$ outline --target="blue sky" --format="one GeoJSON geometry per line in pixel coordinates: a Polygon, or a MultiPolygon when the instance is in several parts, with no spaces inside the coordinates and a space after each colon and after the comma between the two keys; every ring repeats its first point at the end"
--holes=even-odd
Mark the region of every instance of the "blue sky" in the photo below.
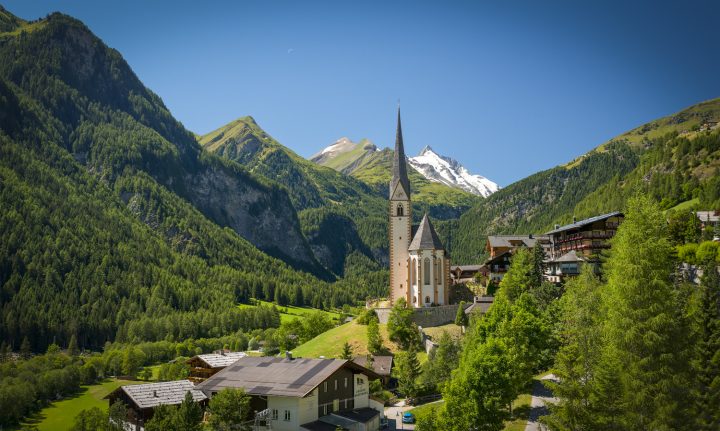
{"type": "Polygon", "coordinates": [[[426,145],[463,162],[473,173],[480,173],[504,186],[535,172],[569,161],[612,137],[645,122],[720,95],[720,3],[712,1],[601,1],[593,2],[549,1],[435,2],[371,1],[234,1],[230,2],[5,0],[4,7],[25,19],[35,19],[57,10],[81,19],[108,45],[119,50],[144,83],[161,96],[174,115],[195,133],[206,133],[240,116],[252,115],[264,129],[282,143],[306,158],[343,135],[355,140],[367,137],[380,146],[393,145],[397,99],[401,99],[406,150],[411,156],[426,145]]]}

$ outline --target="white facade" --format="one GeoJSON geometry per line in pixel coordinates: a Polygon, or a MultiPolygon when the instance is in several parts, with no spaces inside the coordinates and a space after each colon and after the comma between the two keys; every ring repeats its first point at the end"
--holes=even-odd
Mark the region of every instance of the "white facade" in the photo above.
{"type": "Polygon", "coordinates": [[[447,278],[449,262],[446,258],[444,250],[438,250],[426,249],[424,250],[414,250],[409,252],[410,264],[410,300],[408,303],[414,307],[428,307],[434,305],[446,305],[448,300],[447,282],[447,278]]]}
{"type": "Polygon", "coordinates": [[[268,408],[271,412],[272,424],[272,429],[280,431],[290,431],[299,429],[301,424],[311,422],[317,419],[318,403],[317,388],[312,393],[305,397],[300,398],[296,397],[267,396],[268,408]]]}

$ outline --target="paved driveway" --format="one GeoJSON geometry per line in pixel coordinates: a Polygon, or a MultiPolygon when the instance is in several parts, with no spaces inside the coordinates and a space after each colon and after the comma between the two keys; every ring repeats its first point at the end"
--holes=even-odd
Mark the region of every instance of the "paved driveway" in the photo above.
{"type": "Polygon", "coordinates": [[[388,420],[389,423],[388,430],[415,430],[415,424],[402,424],[402,416],[404,412],[412,409],[412,406],[405,406],[404,401],[402,401],[390,407],[385,407],[385,416],[388,420]]]}
{"type": "Polygon", "coordinates": [[[537,421],[539,418],[549,413],[547,406],[548,403],[553,403],[557,402],[557,398],[553,397],[552,393],[548,388],[544,386],[543,381],[557,381],[555,374],[549,374],[542,377],[539,382],[535,381],[533,386],[531,402],[531,407],[528,422],[524,431],[543,431],[547,429],[537,421]]]}

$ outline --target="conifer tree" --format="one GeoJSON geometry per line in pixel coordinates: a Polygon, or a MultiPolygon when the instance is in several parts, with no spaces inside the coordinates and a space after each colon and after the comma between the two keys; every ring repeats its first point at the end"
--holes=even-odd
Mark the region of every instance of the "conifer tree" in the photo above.
{"type": "Polygon", "coordinates": [[[194,401],[192,393],[188,390],[183,401],[180,405],[175,414],[175,421],[176,429],[186,431],[198,431],[202,429],[201,423],[203,416],[203,411],[199,404],[194,401]]]}
{"type": "Polygon", "coordinates": [[[535,270],[533,257],[531,251],[524,249],[518,249],[512,257],[510,267],[500,283],[499,295],[504,295],[510,302],[514,302],[522,293],[528,292],[539,284],[534,273],[535,270]]]}
{"type": "Polygon", "coordinates": [[[20,354],[22,358],[26,359],[30,357],[31,353],[31,348],[30,343],[27,337],[28,336],[25,336],[22,341],[20,348],[20,354]]]}
{"type": "Polygon", "coordinates": [[[396,356],[398,380],[398,387],[401,392],[410,398],[417,395],[418,389],[417,380],[421,372],[420,364],[415,351],[411,350],[407,352],[401,352],[396,356]]]}
{"type": "Polygon", "coordinates": [[[468,324],[468,317],[466,313],[465,312],[465,302],[461,301],[458,307],[455,320],[455,324],[458,326],[467,326],[468,324]]]}
{"type": "Polygon", "coordinates": [[[612,242],[612,251],[607,263],[608,283],[604,300],[608,311],[604,332],[607,360],[621,364],[618,370],[621,386],[607,389],[621,392],[624,396],[622,421],[624,426],[631,429],[683,429],[687,424],[687,406],[682,406],[687,399],[687,361],[686,328],[680,311],[678,292],[670,280],[674,266],[671,247],[667,237],[665,218],[657,205],[646,196],[640,195],[630,199],[625,219],[612,242]]]}
{"type": "Polygon", "coordinates": [[[346,341],[343,346],[343,349],[340,358],[345,360],[349,360],[352,359],[352,346],[346,341]]]}
{"type": "Polygon", "coordinates": [[[367,326],[368,350],[373,354],[379,354],[383,349],[383,345],[381,336],[379,331],[379,327],[378,323],[376,319],[371,319],[367,326]]]}
{"type": "Polygon", "coordinates": [[[566,291],[560,302],[562,331],[560,336],[562,345],[556,356],[554,370],[560,381],[552,386],[554,395],[561,400],[551,408],[552,414],[546,421],[553,430],[593,430],[593,416],[590,401],[594,372],[600,359],[602,345],[599,335],[602,323],[601,308],[601,283],[594,274],[591,266],[586,265],[578,277],[570,280],[566,284],[566,291]]]}
{"type": "Polygon", "coordinates": [[[720,278],[715,260],[708,258],[703,264],[703,276],[700,288],[700,301],[697,322],[698,339],[693,366],[697,382],[695,399],[696,403],[694,416],[697,422],[697,429],[704,430],[715,430],[720,429],[720,379],[720,278]]]}
{"type": "Polygon", "coordinates": [[[79,353],[78,348],[77,339],[75,334],[73,334],[69,342],[68,347],[68,354],[71,356],[75,356],[79,353]]]}

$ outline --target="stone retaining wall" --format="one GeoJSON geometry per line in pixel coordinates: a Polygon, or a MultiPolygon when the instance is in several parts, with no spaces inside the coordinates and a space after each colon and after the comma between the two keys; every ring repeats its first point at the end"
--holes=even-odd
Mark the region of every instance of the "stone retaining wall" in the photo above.
{"type": "MultiPolygon", "coordinates": [[[[454,322],[457,312],[458,304],[454,305],[450,305],[433,307],[419,308],[414,308],[413,320],[418,326],[425,327],[432,327],[454,322]]],[[[386,324],[388,320],[391,310],[391,308],[374,308],[381,324],[386,324]]],[[[468,303],[466,307],[470,306],[472,303],[468,303]]]]}

